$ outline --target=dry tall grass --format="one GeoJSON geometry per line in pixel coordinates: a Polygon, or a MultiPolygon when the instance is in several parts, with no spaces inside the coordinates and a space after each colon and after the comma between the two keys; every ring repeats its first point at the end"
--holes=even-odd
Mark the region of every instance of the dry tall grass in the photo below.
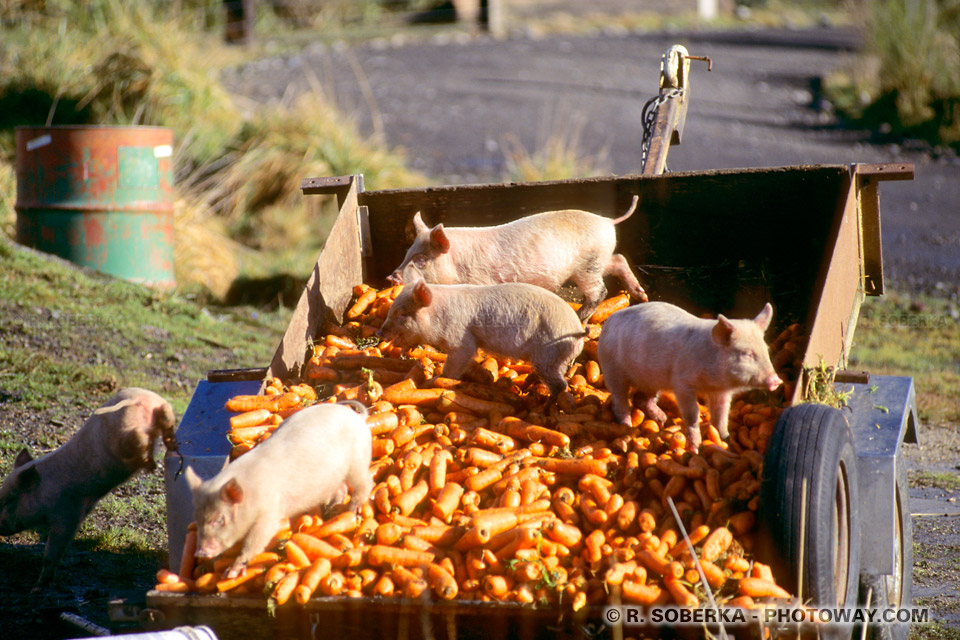
{"type": "Polygon", "coordinates": [[[19,124],[146,124],[170,127],[175,131],[177,168],[176,263],[178,283],[189,286],[204,286],[219,298],[239,273],[250,268],[261,273],[314,259],[329,228],[336,209],[317,198],[304,199],[299,190],[300,180],[307,177],[364,173],[367,184],[400,187],[423,183],[425,179],[405,169],[402,155],[358,134],[356,128],[316,91],[288,103],[272,104],[250,111],[238,109],[217,79],[220,67],[238,61],[238,52],[221,44],[219,30],[205,30],[199,17],[214,0],[181,0],[171,3],[126,3],[119,0],[93,0],[84,6],[66,2],[7,2],[0,5],[0,16],[9,26],[9,38],[0,44],[0,103],[24,104],[23,96],[31,96],[42,108],[0,119],[0,222],[5,233],[14,234],[13,127],[19,124]],[[285,264],[271,266],[273,256],[285,264]]]}

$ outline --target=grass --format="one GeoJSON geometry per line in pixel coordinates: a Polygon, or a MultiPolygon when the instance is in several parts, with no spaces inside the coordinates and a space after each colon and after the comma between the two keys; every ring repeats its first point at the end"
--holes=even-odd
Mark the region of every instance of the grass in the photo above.
{"type": "Polygon", "coordinates": [[[920,486],[935,487],[949,492],[960,491],[960,476],[956,473],[945,472],[911,471],[909,477],[911,486],[920,486]]]}
{"type": "Polygon", "coordinates": [[[879,375],[908,375],[914,378],[920,419],[940,424],[957,424],[960,420],[960,328],[958,304],[954,299],[920,294],[914,295],[901,292],[889,292],[885,296],[867,299],[861,309],[850,360],[850,368],[864,369],[879,375]]]}
{"type": "Polygon", "coordinates": [[[960,627],[951,626],[947,626],[939,622],[932,622],[919,625],[915,625],[911,627],[909,638],[912,640],[960,640],[960,627]]]}
{"type": "Polygon", "coordinates": [[[204,306],[184,297],[156,292],[26,252],[0,238],[0,332],[6,336],[0,347],[0,383],[24,408],[39,409],[62,404],[88,407],[118,386],[145,386],[169,396],[178,414],[185,409],[195,381],[212,368],[267,365],[288,319],[288,311],[268,312],[250,308],[230,309],[204,306]]]}
{"type": "Polygon", "coordinates": [[[849,65],[828,77],[825,87],[833,104],[845,119],[895,139],[915,138],[960,149],[960,16],[960,7],[952,0],[885,0],[864,5],[864,28],[866,36],[866,51],[849,65]]]}

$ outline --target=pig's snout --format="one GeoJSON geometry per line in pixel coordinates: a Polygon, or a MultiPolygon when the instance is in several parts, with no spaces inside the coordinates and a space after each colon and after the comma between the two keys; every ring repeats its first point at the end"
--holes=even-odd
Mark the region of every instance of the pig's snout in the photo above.
{"type": "Polygon", "coordinates": [[[203,559],[212,559],[217,557],[222,551],[221,545],[219,545],[215,540],[210,539],[201,542],[198,546],[196,553],[196,557],[203,559]]]}
{"type": "Polygon", "coordinates": [[[774,391],[783,384],[782,380],[776,373],[772,373],[765,380],[764,384],[770,391],[774,391]]]}
{"type": "Polygon", "coordinates": [[[386,278],[388,282],[389,282],[393,285],[403,285],[403,279],[402,275],[399,271],[395,271],[386,278]]]}

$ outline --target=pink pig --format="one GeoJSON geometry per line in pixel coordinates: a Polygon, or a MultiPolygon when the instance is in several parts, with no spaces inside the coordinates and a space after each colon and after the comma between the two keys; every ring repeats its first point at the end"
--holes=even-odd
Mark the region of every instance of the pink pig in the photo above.
{"type": "Polygon", "coordinates": [[[493,285],[428,285],[413,267],[408,267],[404,275],[408,283],[393,304],[378,335],[402,346],[412,346],[420,342],[427,343],[444,350],[448,353],[443,369],[443,376],[458,378],[465,372],[478,348],[503,357],[528,360],[547,386],[553,399],[568,387],[563,374],[582,350],[585,333],[573,309],[555,294],[535,286],[522,283],[508,283],[493,285]]]}
{"type": "Polygon", "coordinates": [[[447,228],[440,224],[430,228],[423,222],[419,212],[413,218],[417,236],[401,264],[388,279],[396,283],[403,283],[403,271],[409,263],[415,265],[429,283],[486,285],[513,282],[530,283],[556,293],[568,280],[573,280],[586,298],[577,315],[583,321],[590,317],[607,293],[603,278],[607,275],[617,276],[636,299],[646,301],[646,295],[623,256],[614,252],[617,240],[615,226],[630,217],[636,209],[638,197],[634,196],[631,206],[622,217],[611,219],[581,210],[554,211],[532,215],[499,226],[447,228]]]}
{"type": "Polygon", "coordinates": [[[630,399],[634,389],[647,398],[643,406],[645,414],[663,426],[666,416],[656,403],[661,390],[672,389],[676,395],[691,448],[697,450],[701,442],[698,393],[707,396],[711,419],[723,439],[728,437],[727,421],[732,395],[749,387],[775,389],[783,383],[773,369],[763,335],[771,321],[773,310],[769,302],[753,320],[730,320],[720,314],[716,320],[701,319],[676,306],[663,302],[649,302],[618,311],[607,319],[598,341],[598,359],[607,388],[612,394],[614,416],[623,423],[631,424],[630,399]]]}

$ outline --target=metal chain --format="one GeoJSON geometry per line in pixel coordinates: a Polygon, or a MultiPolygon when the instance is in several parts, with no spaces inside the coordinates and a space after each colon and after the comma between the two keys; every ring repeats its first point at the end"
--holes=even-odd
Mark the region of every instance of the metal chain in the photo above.
{"type": "Polygon", "coordinates": [[[646,101],[643,108],[641,117],[643,128],[641,155],[641,167],[644,167],[649,148],[650,140],[653,133],[653,128],[659,108],[666,100],[682,97],[684,89],[669,89],[646,101]]]}

